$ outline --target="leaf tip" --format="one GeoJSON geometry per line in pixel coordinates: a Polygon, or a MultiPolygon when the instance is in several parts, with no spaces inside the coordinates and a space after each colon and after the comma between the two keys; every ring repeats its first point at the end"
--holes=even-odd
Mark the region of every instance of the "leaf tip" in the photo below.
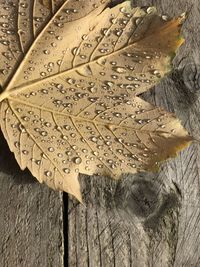
{"type": "Polygon", "coordinates": [[[170,159],[176,158],[180,152],[188,147],[194,140],[194,138],[192,136],[188,135],[185,137],[179,138],[175,145],[170,147],[170,148],[167,154],[163,153],[162,157],[161,157],[155,162],[148,169],[153,172],[158,172],[160,168],[160,165],[167,160],[170,159]]]}

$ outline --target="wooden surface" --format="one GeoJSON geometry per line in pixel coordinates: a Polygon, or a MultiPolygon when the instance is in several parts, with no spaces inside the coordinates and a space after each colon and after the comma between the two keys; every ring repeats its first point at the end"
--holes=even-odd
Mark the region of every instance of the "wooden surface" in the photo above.
{"type": "MultiPolygon", "coordinates": [[[[185,266],[189,267],[200,266],[200,187],[199,183],[200,175],[200,145],[195,143],[185,150],[175,159],[163,164],[163,168],[158,175],[145,174],[141,176],[137,175],[128,177],[121,182],[117,184],[107,179],[81,177],[82,185],[84,189],[84,198],[87,207],[77,206],[75,202],[69,201],[69,266],[100,266],[111,267],[118,266],[123,267],[127,266],[140,267],[146,266],[159,267],[171,266],[180,267],[185,266]]],[[[153,90],[143,97],[149,101],[176,113],[182,121],[184,126],[198,139],[200,139],[200,69],[199,65],[200,49],[200,17],[199,0],[161,0],[147,1],[138,0],[133,3],[142,6],[155,5],[162,14],[176,16],[188,10],[188,18],[183,27],[183,33],[186,39],[186,43],[180,50],[174,62],[174,70],[172,74],[153,90]]]]}
{"type": "MultiPolygon", "coordinates": [[[[157,174],[143,174],[125,177],[117,183],[105,178],[80,176],[86,206],[80,205],[74,200],[68,200],[68,215],[66,209],[66,194],[63,201],[62,194],[55,192],[43,185],[39,185],[29,173],[20,171],[2,136],[0,140],[0,267],[60,267],[67,266],[67,260],[70,267],[129,267],[144,267],[148,266],[157,267],[173,266],[178,267],[185,266],[189,267],[200,266],[200,147],[200,143],[196,142],[174,159],[163,165],[161,171],[157,174]],[[66,230],[68,226],[68,236],[66,230]]],[[[139,5],[156,5],[160,13],[175,16],[188,10],[188,18],[183,27],[183,33],[187,43],[180,50],[174,62],[174,72],[143,97],[150,102],[174,112],[182,120],[183,124],[196,138],[200,140],[200,28],[200,0],[138,0],[133,3],[139,5]]]]}
{"type": "Polygon", "coordinates": [[[1,135],[0,148],[0,267],[37,267],[41,266],[46,267],[58,267],[63,266],[63,210],[62,195],[49,189],[49,188],[36,182],[29,172],[22,172],[19,168],[13,156],[10,152],[2,136],[1,135]]]}

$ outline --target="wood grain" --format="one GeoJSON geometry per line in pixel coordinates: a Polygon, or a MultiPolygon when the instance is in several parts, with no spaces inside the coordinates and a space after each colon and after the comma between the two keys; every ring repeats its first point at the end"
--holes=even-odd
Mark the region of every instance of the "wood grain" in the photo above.
{"type": "Polygon", "coordinates": [[[21,172],[16,162],[8,148],[2,136],[1,135],[0,142],[0,267],[38,267],[42,266],[47,267],[59,267],[63,266],[63,210],[62,195],[36,182],[29,172],[21,172]]]}
{"type": "MultiPolygon", "coordinates": [[[[120,182],[116,183],[105,178],[100,179],[96,177],[89,178],[85,176],[80,177],[82,184],[86,208],[73,201],[69,201],[69,266],[97,266],[107,267],[118,266],[122,267],[129,266],[137,267],[150,266],[170,266],[181,267],[200,266],[200,188],[199,184],[200,162],[199,157],[200,149],[199,142],[195,142],[189,148],[180,153],[178,157],[163,164],[159,174],[155,175],[151,174],[137,175],[126,177],[120,182]]],[[[133,1],[133,5],[146,6],[156,5],[161,14],[176,16],[186,11],[188,16],[183,28],[183,32],[186,42],[180,50],[174,62],[174,72],[154,89],[142,96],[150,102],[174,112],[191,134],[199,141],[200,123],[199,117],[200,111],[200,69],[199,60],[200,54],[199,50],[200,40],[200,19],[199,0],[179,0],[175,1],[167,0],[148,1],[139,0],[133,1]]]]}
{"type": "MultiPolygon", "coordinates": [[[[178,157],[165,163],[158,174],[143,174],[124,177],[119,183],[106,178],[80,176],[86,206],[80,205],[74,200],[69,199],[68,208],[68,238],[63,230],[63,224],[67,224],[63,208],[63,195],[49,189],[45,186],[39,185],[29,173],[20,171],[2,136],[0,142],[0,267],[41,267],[62,267],[68,263],[70,267],[124,267],[128,266],[135,267],[166,267],[171,266],[180,267],[184,266],[191,267],[200,266],[200,147],[199,142],[195,142],[187,149],[180,153],[178,157]],[[64,256],[64,232],[69,245],[65,249],[65,264],[63,260],[64,256]]],[[[178,15],[186,11],[188,17],[183,27],[183,32],[186,42],[181,48],[174,62],[174,72],[143,97],[150,102],[174,112],[181,120],[183,124],[194,137],[199,140],[200,124],[200,54],[199,50],[200,40],[200,12],[198,0],[140,0],[133,1],[133,5],[156,5],[160,13],[172,16],[178,15]]]]}

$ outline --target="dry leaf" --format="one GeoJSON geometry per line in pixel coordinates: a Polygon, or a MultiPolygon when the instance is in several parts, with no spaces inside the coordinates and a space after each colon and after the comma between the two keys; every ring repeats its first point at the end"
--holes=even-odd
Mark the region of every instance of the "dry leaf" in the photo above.
{"type": "Polygon", "coordinates": [[[17,161],[22,169],[28,168],[39,181],[47,183],[52,188],[65,191],[73,195],[81,201],[80,187],[78,180],[78,173],[106,175],[117,177],[123,173],[132,173],[154,169],[159,162],[173,156],[190,142],[191,138],[174,115],[150,104],[136,96],[154,86],[170,69],[171,59],[177,49],[183,42],[179,35],[182,18],[166,21],[159,17],[154,7],[146,9],[132,8],[129,0],[112,8],[105,8],[109,1],[85,0],[73,1],[55,1],[27,0],[19,4],[17,0],[7,2],[1,2],[0,11],[0,26],[1,30],[0,49],[1,56],[0,67],[1,71],[0,80],[3,91],[0,97],[1,103],[1,128],[10,148],[14,153],[17,161]]]}

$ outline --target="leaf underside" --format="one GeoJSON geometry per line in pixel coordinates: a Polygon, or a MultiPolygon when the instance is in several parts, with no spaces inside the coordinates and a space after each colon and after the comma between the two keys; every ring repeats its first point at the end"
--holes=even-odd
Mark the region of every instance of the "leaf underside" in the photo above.
{"type": "Polygon", "coordinates": [[[107,7],[109,1],[85,0],[74,1],[26,0],[21,3],[16,0],[1,3],[0,8],[0,83],[3,91],[0,97],[1,103],[1,129],[22,170],[28,168],[39,181],[47,183],[52,188],[65,191],[73,195],[81,202],[81,198],[78,173],[106,175],[118,178],[123,173],[135,173],[139,171],[155,170],[159,162],[173,156],[190,142],[191,138],[174,115],[165,111],[146,102],[137,96],[157,84],[171,69],[172,56],[183,41],[180,37],[180,28],[183,18],[165,20],[157,15],[156,8],[132,8],[129,0],[112,8],[107,7]]]}

